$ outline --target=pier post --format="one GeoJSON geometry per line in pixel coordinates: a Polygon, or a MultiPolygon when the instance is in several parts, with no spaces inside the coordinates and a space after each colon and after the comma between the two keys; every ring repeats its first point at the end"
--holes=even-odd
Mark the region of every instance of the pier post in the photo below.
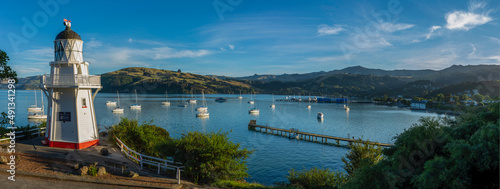
{"type": "Polygon", "coordinates": [[[340,145],[340,143],[338,139],[337,141],[336,139],[337,145],[340,145]]]}

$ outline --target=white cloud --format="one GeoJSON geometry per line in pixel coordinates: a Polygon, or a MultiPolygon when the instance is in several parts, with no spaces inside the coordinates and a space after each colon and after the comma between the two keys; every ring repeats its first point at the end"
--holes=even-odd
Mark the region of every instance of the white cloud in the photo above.
{"type": "Polygon", "coordinates": [[[475,54],[477,50],[475,46],[476,45],[471,44],[472,50],[471,54],[470,52],[469,55],[470,56],[471,56],[475,54]]]}
{"type": "Polygon", "coordinates": [[[458,11],[454,11],[454,12],[446,14],[445,19],[446,17],[447,25],[446,23],[446,28],[452,30],[466,30],[466,31],[479,25],[482,25],[487,23],[491,21],[493,19],[492,18],[486,15],[482,15],[470,12],[458,11]]]}
{"type": "Polygon", "coordinates": [[[134,39],[130,38],[129,37],[128,42],[133,42],[133,40],[134,39]]]}
{"type": "Polygon", "coordinates": [[[234,50],[234,45],[230,45],[232,44],[228,45],[228,47],[232,50],[234,50]]]}
{"type": "Polygon", "coordinates": [[[395,24],[387,22],[386,22],[379,24],[379,29],[383,31],[391,33],[396,31],[405,30],[414,27],[414,25],[413,24],[399,23],[395,23],[395,24]]]}
{"type": "Polygon", "coordinates": [[[342,31],[344,30],[341,26],[337,25],[332,26],[332,27],[325,24],[322,24],[318,26],[318,31],[317,31],[320,36],[325,35],[330,35],[337,34],[342,31]]]}
{"type": "Polygon", "coordinates": [[[433,26],[428,30],[430,30],[426,37],[426,40],[430,38],[433,33],[437,30],[443,28],[440,26],[433,26]]]}
{"type": "Polygon", "coordinates": [[[98,47],[102,46],[102,42],[97,40],[94,39],[96,38],[90,38],[92,39],[88,42],[84,43],[84,47],[89,49],[98,47]]]}

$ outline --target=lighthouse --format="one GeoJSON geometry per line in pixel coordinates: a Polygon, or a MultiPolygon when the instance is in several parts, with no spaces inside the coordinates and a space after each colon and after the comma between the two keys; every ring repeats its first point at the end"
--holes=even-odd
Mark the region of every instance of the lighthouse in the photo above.
{"type": "Polygon", "coordinates": [[[83,60],[83,42],[79,34],[71,29],[71,21],[64,19],[64,23],[65,29],[57,35],[54,41],[54,61],[50,61],[50,74],[43,75],[41,79],[41,87],[48,99],[49,103],[47,122],[47,126],[44,143],[50,147],[54,147],[76,149],[82,149],[99,144],[99,138],[93,101],[96,95],[101,88],[100,80],[100,76],[96,75],[89,75],[88,69],[89,63],[83,60]]]}

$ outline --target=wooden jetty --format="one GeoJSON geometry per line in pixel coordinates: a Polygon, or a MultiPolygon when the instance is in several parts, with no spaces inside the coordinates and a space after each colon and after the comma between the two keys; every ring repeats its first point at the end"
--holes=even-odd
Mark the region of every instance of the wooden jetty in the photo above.
{"type": "MultiPolygon", "coordinates": [[[[293,135],[298,135],[298,138],[304,140],[316,142],[320,142],[318,139],[319,137],[321,140],[321,143],[328,144],[328,139],[330,139],[330,141],[335,140],[337,145],[340,145],[340,141],[350,142],[348,143],[351,144],[354,142],[359,142],[359,139],[354,139],[338,137],[319,134],[310,133],[301,131],[299,131],[292,129],[285,129],[277,128],[266,126],[258,125],[256,124],[256,120],[250,120],[250,122],[248,125],[248,129],[256,131],[263,132],[275,135],[279,135],[284,137],[293,138],[293,135]]],[[[379,145],[379,146],[388,147],[393,146],[393,144],[389,144],[369,141],[370,144],[379,145]]]]}

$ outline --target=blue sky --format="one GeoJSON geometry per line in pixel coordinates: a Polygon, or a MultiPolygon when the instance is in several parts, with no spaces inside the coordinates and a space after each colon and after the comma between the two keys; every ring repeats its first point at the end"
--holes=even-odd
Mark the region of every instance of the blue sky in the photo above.
{"type": "Polygon", "coordinates": [[[64,0],[41,0],[46,5],[33,1],[6,1],[0,8],[0,48],[8,53],[11,59],[10,63],[21,77],[41,74],[50,72],[49,62],[53,59],[53,40],[60,31],[64,30],[63,18],[72,20],[72,29],[81,35],[84,45],[84,59],[90,63],[91,74],[100,74],[132,66],[138,66],[188,72],[206,75],[210,74],[233,76],[242,76],[258,74],[304,73],[316,71],[326,71],[359,65],[370,68],[393,69],[442,69],[453,65],[500,64],[500,1],[411,0],[343,1],[271,1],[251,0],[159,1],[86,1],[64,0]]]}

